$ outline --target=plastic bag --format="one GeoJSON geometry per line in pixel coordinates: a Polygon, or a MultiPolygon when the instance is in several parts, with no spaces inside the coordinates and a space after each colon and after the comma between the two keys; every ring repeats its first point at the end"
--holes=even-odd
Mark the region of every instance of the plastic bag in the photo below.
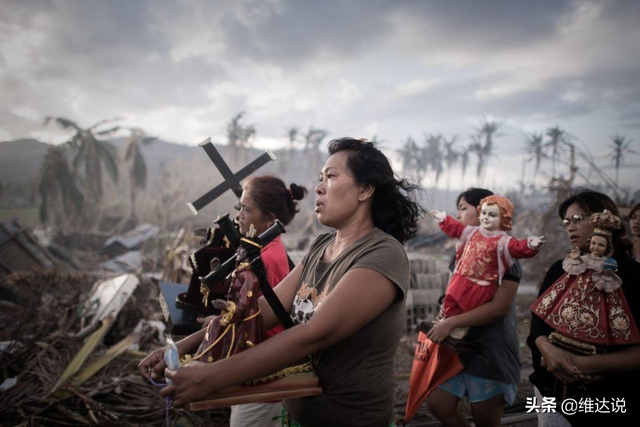
{"type": "MultiPolygon", "coordinates": [[[[169,334],[166,338],[167,345],[164,354],[164,360],[167,367],[172,370],[176,370],[180,368],[179,354],[177,346],[169,334]]],[[[166,381],[169,385],[171,382],[171,380],[167,378],[166,381]]]]}

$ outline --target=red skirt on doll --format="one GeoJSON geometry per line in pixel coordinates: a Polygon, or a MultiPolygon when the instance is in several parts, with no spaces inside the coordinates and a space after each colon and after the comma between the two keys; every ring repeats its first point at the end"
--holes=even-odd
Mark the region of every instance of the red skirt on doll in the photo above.
{"type": "Polygon", "coordinates": [[[461,275],[454,273],[449,283],[443,303],[443,311],[445,318],[467,312],[491,300],[495,294],[498,284],[494,283],[485,286],[477,283],[461,275]]]}

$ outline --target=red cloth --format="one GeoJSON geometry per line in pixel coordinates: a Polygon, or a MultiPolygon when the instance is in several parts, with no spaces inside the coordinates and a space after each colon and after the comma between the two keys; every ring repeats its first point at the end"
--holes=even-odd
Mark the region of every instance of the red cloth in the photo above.
{"type": "Polygon", "coordinates": [[[459,274],[455,273],[452,277],[448,286],[443,303],[443,308],[445,317],[449,317],[469,311],[491,300],[495,294],[498,286],[497,281],[485,286],[480,285],[459,274]]]}
{"type": "Polygon", "coordinates": [[[590,269],[579,275],[564,274],[537,299],[531,306],[532,312],[539,317],[548,325],[565,336],[589,343],[606,346],[615,345],[631,345],[640,343],[640,333],[630,310],[625,296],[621,287],[609,293],[598,289],[591,279],[594,271],[590,269]]]}
{"type": "MultiPolygon", "coordinates": [[[[285,248],[281,240],[281,236],[278,236],[268,244],[261,249],[261,258],[267,272],[267,278],[270,285],[273,288],[285,277],[289,274],[290,270],[287,256],[285,248]]],[[[267,338],[271,337],[283,331],[284,329],[283,325],[279,325],[266,332],[267,338]]]]}
{"type": "MultiPolygon", "coordinates": [[[[499,244],[502,239],[509,239],[502,244],[505,245],[509,256],[517,259],[533,257],[538,253],[528,247],[527,239],[518,240],[509,236],[503,231],[487,232],[479,227],[465,226],[448,215],[445,220],[440,223],[440,228],[448,235],[453,238],[462,238],[463,243],[456,249],[456,269],[448,287],[443,306],[444,312],[446,317],[469,311],[489,301],[493,298],[499,282],[499,244]],[[479,284],[476,281],[488,282],[487,286],[479,284]],[[467,237],[472,231],[471,238],[467,237]]],[[[505,254],[502,260],[502,265],[508,268],[512,265],[505,254]]]]}

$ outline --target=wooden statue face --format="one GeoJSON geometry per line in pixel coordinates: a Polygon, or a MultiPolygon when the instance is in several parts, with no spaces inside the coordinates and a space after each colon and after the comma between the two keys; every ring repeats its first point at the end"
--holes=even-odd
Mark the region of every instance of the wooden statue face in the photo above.
{"type": "Polygon", "coordinates": [[[500,209],[498,205],[494,204],[489,205],[483,202],[480,214],[480,223],[483,228],[488,231],[492,231],[500,229],[501,220],[500,209]]]}

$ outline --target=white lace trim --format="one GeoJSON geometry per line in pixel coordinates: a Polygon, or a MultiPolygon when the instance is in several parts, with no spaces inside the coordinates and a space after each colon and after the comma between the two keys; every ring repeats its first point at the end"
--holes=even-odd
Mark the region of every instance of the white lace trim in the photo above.
{"type": "Polygon", "coordinates": [[[587,269],[591,269],[597,272],[601,272],[603,269],[603,261],[607,258],[603,257],[598,257],[593,255],[589,253],[589,254],[584,255],[583,258],[585,261],[587,269]]]}
{"type": "Polygon", "coordinates": [[[612,272],[600,271],[602,272],[597,272],[592,275],[592,279],[595,286],[599,289],[605,292],[609,293],[614,291],[619,288],[622,284],[621,278],[612,272]]]}
{"type": "Polygon", "coordinates": [[[498,248],[497,252],[498,258],[498,283],[501,284],[503,275],[515,262],[515,260],[508,250],[508,246],[510,241],[512,237],[507,234],[503,231],[504,235],[500,239],[498,243],[498,248]],[[505,267],[503,260],[507,262],[505,267]]]}
{"type": "Polygon", "coordinates": [[[578,275],[583,273],[587,270],[587,266],[582,256],[581,256],[574,260],[569,254],[563,261],[562,265],[564,270],[571,275],[578,275]]]}

